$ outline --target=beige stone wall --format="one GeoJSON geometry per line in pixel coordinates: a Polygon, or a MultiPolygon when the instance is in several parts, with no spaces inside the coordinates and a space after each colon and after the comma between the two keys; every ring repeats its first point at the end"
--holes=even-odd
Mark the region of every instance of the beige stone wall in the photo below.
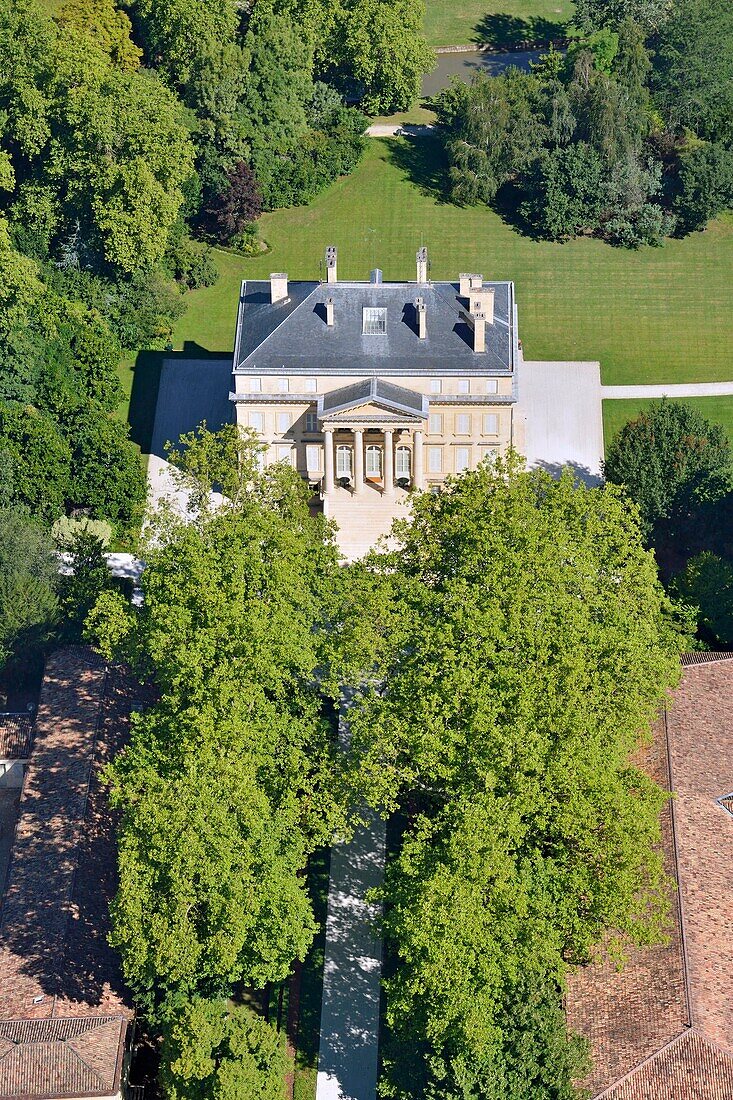
{"type": "MultiPolygon", "coordinates": [[[[423,429],[425,481],[438,484],[447,476],[475,467],[487,454],[504,452],[513,442],[513,405],[490,403],[495,388],[498,396],[511,396],[513,379],[484,376],[467,378],[471,398],[482,398],[482,404],[461,403],[459,378],[442,378],[441,393],[431,392],[431,378],[406,376],[388,380],[429,397],[429,419],[423,429]]],[[[249,397],[247,404],[235,404],[237,424],[256,431],[267,446],[267,462],[289,460],[304,477],[318,481],[324,474],[323,437],[316,414],[318,396],[357,381],[352,376],[314,377],[315,390],[310,403],[292,400],[281,388],[283,376],[260,376],[254,386],[250,375],[235,375],[236,392],[249,397]],[[281,393],[283,401],[256,400],[258,392],[268,397],[281,393]]],[[[286,376],[289,394],[301,396],[306,388],[304,377],[286,376]]],[[[412,447],[412,432],[395,433],[395,446],[412,447]]],[[[349,432],[336,431],[333,445],[353,444],[353,435],[349,432]]],[[[382,434],[366,433],[364,443],[383,444],[382,434]]]]}

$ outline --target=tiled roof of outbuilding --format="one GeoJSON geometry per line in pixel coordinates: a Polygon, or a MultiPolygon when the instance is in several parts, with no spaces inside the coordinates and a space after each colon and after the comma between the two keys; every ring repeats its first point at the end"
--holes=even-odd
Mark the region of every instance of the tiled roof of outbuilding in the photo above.
{"type": "Polygon", "coordinates": [[[54,654],[47,663],[37,715],[35,745],[25,777],[7,887],[0,914],[0,1097],[106,1097],[117,1093],[127,1024],[133,1014],[122,983],[118,958],[107,942],[110,900],[116,890],[116,861],[112,819],[100,778],[101,771],[125,740],[130,710],[140,690],[115,668],[108,673],[104,660],[85,647],[69,647],[54,654]]]}
{"type": "Polygon", "coordinates": [[[0,714],[0,759],[27,759],[31,750],[34,723],[32,715],[27,713],[15,713],[11,714],[0,714]]]}
{"type": "Polygon", "coordinates": [[[658,721],[645,766],[657,781],[672,788],[675,797],[663,814],[663,840],[668,862],[680,886],[673,904],[673,923],[668,943],[649,949],[634,949],[620,973],[607,960],[577,971],[569,977],[567,1005],[569,1026],[590,1039],[594,1066],[588,1083],[592,1096],[622,1100],[733,1100],[733,1010],[730,999],[733,963],[733,819],[718,802],[733,786],[733,665],[728,654],[714,660],[687,662],[681,683],[666,714],[658,721]]]}

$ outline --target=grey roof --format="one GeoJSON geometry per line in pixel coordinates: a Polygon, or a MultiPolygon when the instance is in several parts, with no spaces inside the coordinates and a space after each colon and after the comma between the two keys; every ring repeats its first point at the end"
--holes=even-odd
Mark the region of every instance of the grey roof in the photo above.
{"type": "Polygon", "coordinates": [[[386,382],[382,379],[374,377],[329,392],[318,399],[318,415],[322,416],[350,409],[371,401],[384,405],[394,410],[427,419],[428,400],[425,396],[409,389],[386,382]]]}
{"type": "Polygon", "coordinates": [[[460,315],[466,303],[459,295],[458,283],[341,283],[289,282],[289,299],[271,305],[269,281],[246,281],[242,284],[233,367],[246,373],[337,374],[373,375],[422,373],[457,374],[513,370],[517,340],[513,287],[509,282],[488,283],[495,291],[494,323],[486,328],[486,353],[473,353],[471,331],[460,315]],[[364,335],[362,311],[367,307],[387,308],[386,335],[364,335]],[[418,338],[414,302],[419,295],[426,304],[427,338],[418,338]],[[334,301],[334,326],[326,325],[326,298],[334,301]]]}

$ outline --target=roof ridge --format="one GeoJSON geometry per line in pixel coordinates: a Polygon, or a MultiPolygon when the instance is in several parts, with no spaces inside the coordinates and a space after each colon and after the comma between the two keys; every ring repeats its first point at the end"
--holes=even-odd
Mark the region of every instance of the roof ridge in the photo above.
{"type": "MultiPolygon", "coordinates": [[[[61,1040],[65,1046],[69,1048],[82,1065],[86,1067],[96,1080],[101,1088],[106,1088],[108,1084],[102,1077],[97,1069],[93,1067],[81,1053],[76,1048],[73,1044],[74,1040],[90,1033],[86,1031],[77,1036],[70,1036],[61,1040]]],[[[104,1022],[108,1022],[115,1019],[115,1017],[108,1017],[104,1022]]],[[[101,1018],[100,1022],[95,1027],[102,1026],[101,1020],[105,1018],[101,1018]]]]}
{"type": "Polygon", "coordinates": [[[719,1042],[701,1031],[697,1025],[692,1025],[690,1031],[695,1034],[697,1038],[706,1043],[718,1051],[724,1056],[733,1061],[733,1050],[728,1049],[719,1042]]]}
{"type": "Polygon", "coordinates": [[[611,1095],[611,1094],[640,1070],[658,1057],[658,1056],[683,1040],[685,1036],[693,1033],[693,1027],[687,1026],[678,1034],[666,1042],[655,1051],[648,1055],[624,1074],[615,1080],[601,1092],[596,1094],[593,1100],[600,1100],[611,1095]]]}

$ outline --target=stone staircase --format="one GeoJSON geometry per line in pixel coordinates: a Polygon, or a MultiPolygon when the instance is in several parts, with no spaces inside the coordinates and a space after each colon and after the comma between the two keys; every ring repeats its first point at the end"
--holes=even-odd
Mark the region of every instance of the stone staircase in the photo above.
{"type": "Polygon", "coordinates": [[[375,544],[380,537],[388,534],[395,519],[408,517],[409,510],[405,503],[409,495],[406,490],[395,488],[394,496],[390,498],[383,496],[381,489],[367,483],[360,495],[355,495],[352,490],[338,487],[324,500],[324,515],[337,525],[337,543],[347,561],[354,561],[366,554],[375,544]]]}

